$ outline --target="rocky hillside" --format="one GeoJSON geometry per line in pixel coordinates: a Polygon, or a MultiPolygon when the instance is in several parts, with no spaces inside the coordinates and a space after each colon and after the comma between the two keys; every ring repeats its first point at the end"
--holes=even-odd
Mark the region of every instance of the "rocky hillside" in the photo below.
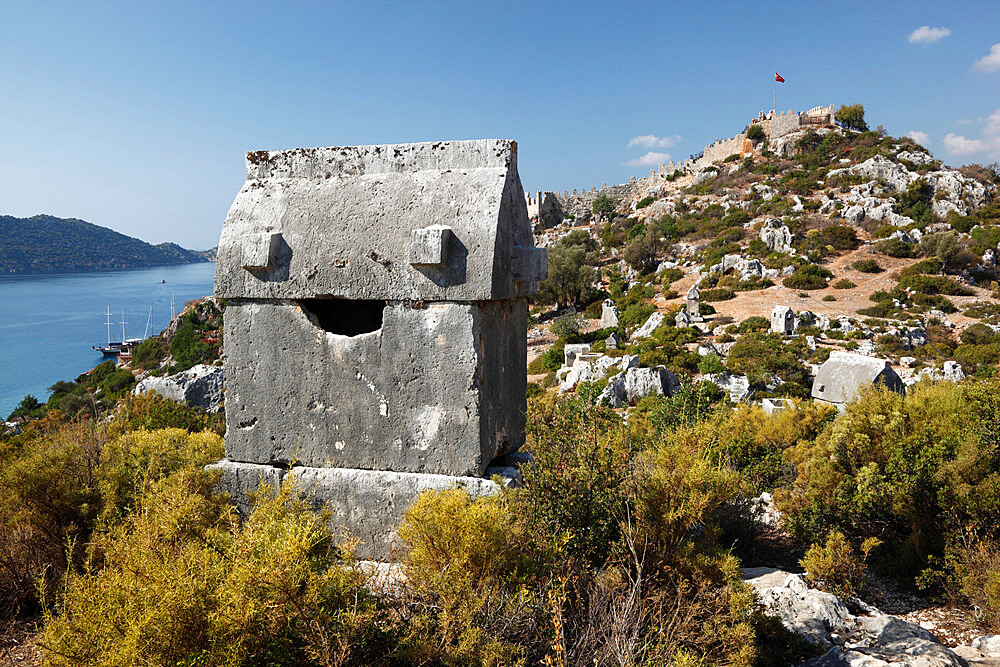
{"type": "Polygon", "coordinates": [[[64,219],[46,215],[38,215],[30,218],[0,217],[0,274],[61,273],[136,268],[152,266],[184,264],[211,261],[214,257],[214,251],[191,251],[170,242],[154,245],[78,219],[64,219]]]}
{"type": "Polygon", "coordinates": [[[770,396],[809,397],[818,367],[835,351],[885,358],[907,384],[927,375],[952,378],[993,372],[1000,357],[1000,307],[997,303],[996,256],[1000,235],[997,167],[948,168],[912,140],[834,127],[804,128],[770,144],[765,138],[743,153],[712,164],[700,159],[689,171],[655,175],[582,197],[562,197],[561,221],[536,220],[537,243],[550,247],[550,273],[534,311],[538,325],[529,334],[532,380],[567,392],[582,379],[610,397],[609,384],[656,369],[668,374],[647,386],[669,394],[671,384],[709,378],[740,400],[770,396]],[[771,316],[779,306],[790,310],[789,331],[772,330],[771,316]],[[582,358],[565,352],[568,345],[588,345],[582,358]],[[693,317],[681,312],[687,296],[695,297],[693,317]]]}

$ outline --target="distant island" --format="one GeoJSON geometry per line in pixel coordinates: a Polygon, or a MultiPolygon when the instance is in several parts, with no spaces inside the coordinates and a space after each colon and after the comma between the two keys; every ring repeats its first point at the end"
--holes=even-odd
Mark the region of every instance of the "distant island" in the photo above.
{"type": "Polygon", "coordinates": [[[189,250],[172,243],[152,244],[79,219],[65,219],[47,215],[39,215],[28,218],[0,216],[0,275],[82,272],[196,263],[215,260],[215,249],[204,251],[189,250]]]}

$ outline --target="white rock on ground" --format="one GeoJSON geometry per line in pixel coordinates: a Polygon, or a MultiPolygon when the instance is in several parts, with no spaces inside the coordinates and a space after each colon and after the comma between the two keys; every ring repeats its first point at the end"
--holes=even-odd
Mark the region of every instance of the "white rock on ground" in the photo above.
{"type": "Polygon", "coordinates": [[[657,312],[653,312],[643,325],[630,336],[630,340],[636,340],[648,337],[663,323],[665,317],[663,313],[657,312]]]}
{"type": "Polygon", "coordinates": [[[787,629],[800,635],[818,646],[828,648],[827,653],[804,664],[810,667],[830,667],[846,665],[872,667],[884,665],[919,665],[925,667],[964,667],[967,663],[954,651],[943,645],[927,630],[870,607],[871,616],[854,616],[840,599],[831,594],[809,588],[802,576],[771,568],[745,568],[744,577],[754,589],[765,612],[778,618],[787,629]]]}
{"type": "Polygon", "coordinates": [[[141,381],[132,392],[136,395],[142,395],[150,391],[154,391],[171,400],[184,403],[192,407],[198,407],[210,412],[217,412],[222,408],[224,377],[222,367],[199,364],[186,371],[164,377],[150,376],[141,381]]]}
{"type": "Polygon", "coordinates": [[[605,402],[612,407],[618,408],[650,395],[659,395],[672,396],[675,391],[680,388],[680,383],[676,376],[664,367],[650,368],[642,368],[630,367],[625,372],[620,373],[609,379],[608,384],[597,400],[605,402]]]}

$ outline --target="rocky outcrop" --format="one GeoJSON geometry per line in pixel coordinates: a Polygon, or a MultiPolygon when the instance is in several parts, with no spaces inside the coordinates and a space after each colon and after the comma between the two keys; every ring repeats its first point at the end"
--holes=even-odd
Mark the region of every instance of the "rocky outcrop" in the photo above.
{"type": "Polygon", "coordinates": [[[927,630],[863,604],[865,615],[854,615],[842,601],[834,595],[810,588],[801,576],[773,568],[746,568],[743,576],[753,588],[765,612],[778,618],[787,629],[800,635],[817,646],[829,649],[823,655],[805,663],[810,667],[916,665],[931,667],[964,667],[965,661],[958,653],[943,645],[927,630]]]}
{"type": "Polygon", "coordinates": [[[705,375],[703,379],[714,384],[723,390],[729,393],[730,400],[735,403],[739,403],[747,401],[752,397],[752,392],[749,379],[744,375],[734,375],[727,372],[705,375]]]}
{"type": "Polygon", "coordinates": [[[223,406],[223,371],[222,367],[199,364],[186,371],[164,377],[150,376],[142,380],[132,392],[136,395],[142,395],[153,390],[168,399],[212,412],[218,412],[223,406]]]}
{"type": "Polygon", "coordinates": [[[770,250],[778,252],[788,252],[792,251],[791,244],[793,237],[787,225],[783,225],[780,220],[774,219],[768,219],[764,224],[760,231],[759,238],[770,250]]]}
{"type": "Polygon", "coordinates": [[[631,367],[625,371],[610,378],[607,385],[598,400],[616,408],[631,404],[646,396],[657,395],[672,396],[681,386],[679,381],[675,375],[663,367],[651,368],[643,368],[631,367]]]}
{"type": "Polygon", "coordinates": [[[643,325],[631,335],[630,340],[636,340],[649,337],[663,322],[665,318],[665,314],[658,312],[653,312],[643,325]]]}
{"type": "Polygon", "coordinates": [[[626,370],[636,365],[639,357],[632,355],[627,355],[622,357],[599,356],[595,359],[590,359],[586,357],[578,358],[571,367],[560,369],[557,373],[557,378],[560,382],[559,391],[561,393],[571,390],[578,384],[582,382],[596,382],[602,379],[613,369],[626,370]]]}

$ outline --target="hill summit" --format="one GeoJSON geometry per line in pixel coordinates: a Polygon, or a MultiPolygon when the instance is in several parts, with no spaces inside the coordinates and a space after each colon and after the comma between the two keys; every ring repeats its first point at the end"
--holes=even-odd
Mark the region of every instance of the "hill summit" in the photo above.
{"type": "Polygon", "coordinates": [[[37,215],[27,219],[0,215],[0,274],[27,274],[80,272],[195,263],[213,260],[215,251],[192,251],[171,243],[152,244],[79,219],[67,219],[46,215],[37,215]]]}

